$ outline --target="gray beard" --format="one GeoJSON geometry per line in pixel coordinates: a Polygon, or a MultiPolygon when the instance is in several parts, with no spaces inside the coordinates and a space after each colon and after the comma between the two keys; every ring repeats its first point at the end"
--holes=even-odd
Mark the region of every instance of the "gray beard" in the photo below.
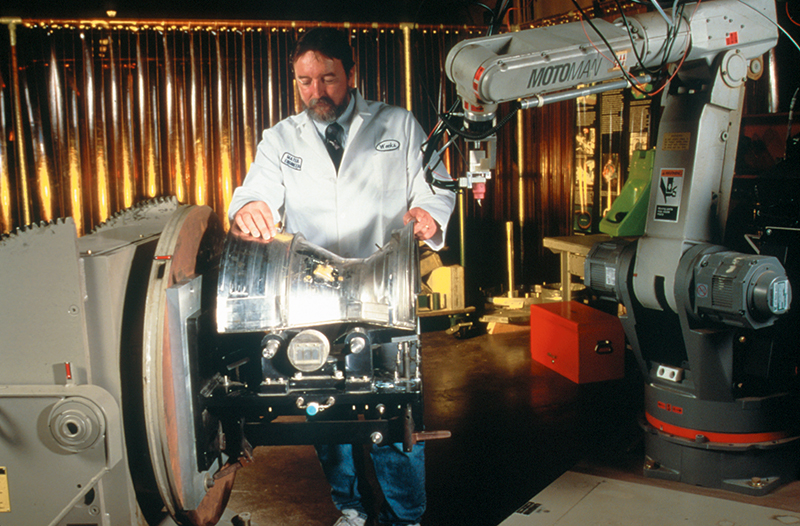
{"type": "Polygon", "coordinates": [[[342,105],[336,106],[330,98],[326,97],[322,97],[318,99],[312,99],[308,105],[304,105],[310,117],[315,121],[325,124],[333,122],[346,110],[349,100],[343,100],[342,105]]]}

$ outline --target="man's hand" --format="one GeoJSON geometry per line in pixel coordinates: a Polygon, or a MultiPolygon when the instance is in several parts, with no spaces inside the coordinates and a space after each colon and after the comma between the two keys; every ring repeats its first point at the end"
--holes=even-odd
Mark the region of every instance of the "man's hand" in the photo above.
{"type": "Polygon", "coordinates": [[[238,228],[242,233],[268,240],[275,236],[276,230],[273,216],[269,207],[264,201],[251,201],[238,210],[234,218],[234,228],[238,228]]]}
{"type": "Polygon", "coordinates": [[[411,221],[415,221],[414,230],[414,235],[416,239],[424,241],[433,237],[439,230],[439,226],[429,213],[423,209],[418,207],[416,207],[409,210],[403,217],[404,225],[411,221]]]}

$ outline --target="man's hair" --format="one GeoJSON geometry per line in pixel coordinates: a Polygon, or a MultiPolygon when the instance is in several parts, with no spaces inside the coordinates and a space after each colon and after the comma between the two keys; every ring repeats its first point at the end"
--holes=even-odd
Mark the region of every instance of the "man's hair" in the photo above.
{"type": "Polygon", "coordinates": [[[341,61],[346,74],[349,76],[354,65],[353,52],[348,39],[347,35],[336,29],[329,27],[315,27],[305,33],[297,43],[291,57],[292,65],[296,62],[299,57],[309,51],[317,52],[331,59],[337,59],[341,61]]]}

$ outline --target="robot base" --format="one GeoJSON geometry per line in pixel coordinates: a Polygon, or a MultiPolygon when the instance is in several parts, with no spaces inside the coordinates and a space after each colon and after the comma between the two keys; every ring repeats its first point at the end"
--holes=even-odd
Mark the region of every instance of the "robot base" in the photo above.
{"type": "Polygon", "coordinates": [[[645,449],[646,454],[643,472],[645,477],[676,481],[705,487],[721,489],[754,496],[763,496],[779,486],[797,479],[800,466],[800,449],[797,436],[776,442],[749,444],[728,444],[692,441],[664,433],[643,421],[639,423],[646,431],[645,449]]]}

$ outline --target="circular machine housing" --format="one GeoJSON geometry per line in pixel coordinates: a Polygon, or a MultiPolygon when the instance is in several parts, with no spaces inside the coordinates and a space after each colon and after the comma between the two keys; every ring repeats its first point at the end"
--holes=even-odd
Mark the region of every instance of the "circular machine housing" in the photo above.
{"type": "Polygon", "coordinates": [[[207,411],[200,394],[216,378],[206,350],[213,340],[200,331],[211,325],[210,313],[224,234],[220,221],[209,207],[179,205],[175,198],[156,198],[119,212],[86,235],[78,237],[75,222],[70,218],[29,226],[10,236],[0,236],[0,267],[9,279],[0,280],[0,318],[4,327],[0,355],[11,356],[0,370],[0,420],[10,423],[12,432],[0,437],[0,457],[12,488],[1,521],[4,526],[63,524],[163,525],[171,522],[167,512],[182,526],[208,526],[219,523],[231,489],[234,469],[224,463],[218,423],[207,411]],[[210,278],[212,286],[202,286],[210,278]]]}
{"type": "Polygon", "coordinates": [[[218,217],[208,206],[186,206],[178,208],[164,228],[156,247],[149,278],[144,318],[143,353],[143,398],[148,447],[158,490],[169,513],[181,524],[190,524],[195,526],[216,524],[224,511],[233,483],[235,471],[229,470],[211,483],[212,474],[222,468],[222,456],[209,466],[200,465],[198,445],[208,441],[208,434],[217,432],[213,422],[204,428],[199,422],[203,419],[197,396],[201,387],[203,371],[197,345],[188,344],[193,320],[202,315],[204,307],[202,288],[203,278],[213,273],[221,251],[224,230],[218,217]]]}

